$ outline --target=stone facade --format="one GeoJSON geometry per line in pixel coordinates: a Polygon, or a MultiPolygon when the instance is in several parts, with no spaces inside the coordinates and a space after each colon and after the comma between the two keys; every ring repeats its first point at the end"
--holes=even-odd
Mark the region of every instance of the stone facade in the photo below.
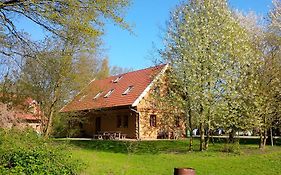
{"type": "Polygon", "coordinates": [[[134,109],[129,106],[119,107],[115,109],[106,109],[91,111],[86,114],[86,120],[83,127],[83,132],[86,136],[91,137],[95,134],[99,132],[115,132],[117,131],[127,135],[126,137],[132,139],[138,139],[142,140],[153,139],[157,139],[161,138],[166,139],[180,138],[185,137],[185,121],[182,116],[178,116],[170,115],[156,108],[154,104],[155,102],[152,97],[153,90],[150,90],[146,95],[134,109]]]}

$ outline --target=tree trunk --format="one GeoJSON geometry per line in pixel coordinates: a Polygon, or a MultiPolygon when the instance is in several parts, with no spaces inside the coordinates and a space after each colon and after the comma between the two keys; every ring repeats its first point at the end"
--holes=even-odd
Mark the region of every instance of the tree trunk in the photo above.
{"type": "Polygon", "coordinates": [[[263,146],[265,149],[267,137],[267,130],[265,129],[263,133],[263,146]]]}
{"type": "Polygon", "coordinates": [[[266,144],[267,135],[266,132],[267,132],[266,125],[266,117],[265,116],[261,116],[263,117],[263,125],[260,130],[260,143],[259,148],[261,149],[265,148],[266,144]]]}
{"type": "MultiPolygon", "coordinates": [[[[189,141],[190,141],[190,144],[189,144],[189,151],[193,151],[193,137],[192,134],[191,134],[189,141]]],[[[191,132],[192,133],[192,132],[191,132]]]]}
{"type": "Polygon", "coordinates": [[[54,97],[52,102],[50,106],[48,120],[47,128],[46,130],[45,137],[48,138],[50,136],[52,129],[53,120],[54,112],[55,109],[54,109],[58,99],[57,94],[58,96],[57,92],[58,93],[57,91],[59,87],[59,80],[54,89],[54,97]]]}
{"type": "Polygon", "coordinates": [[[189,119],[188,117],[189,121],[190,134],[190,138],[189,141],[190,139],[189,150],[192,151],[193,151],[193,131],[192,133],[193,129],[192,122],[191,110],[189,109],[188,108],[188,113],[189,119]]]}
{"type": "Polygon", "coordinates": [[[207,125],[208,123],[206,135],[205,146],[205,150],[207,150],[209,145],[210,137],[210,128],[211,126],[210,119],[208,116],[208,120],[207,125]]]}
{"type": "Polygon", "coordinates": [[[263,141],[263,136],[261,131],[260,130],[260,134],[259,147],[261,149],[263,149],[263,143],[262,145],[263,141]]]}
{"type": "Polygon", "coordinates": [[[204,149],[204,143],[205,139],[204,130],[204,125],[201,121],[199,125],[201,126],[199,126],[200,130],[200,151],[203,151],[204,149]]]}
{"type": "Polygon", "coordinates": [[[259,147],[260,149],[264,149],[266,145],[267,136],[266,132],[266,128],[265,130],[260,132],[260,140],[259,147]]]}
{"type": "Polygon", "coordinates": [[[271,146],[274,146],[273,135],[272,126],[270,129],[270,138],[271,146]]]}
{"type": "Polygon", "coordinates": [[[205,142],[205,147],[204,147],[206,151],[208,149],[210,138],[210,129],[207,129],[206,137],[205,142]]]}
{"type": "Polygon", "coordinates": [[[232,129],[230,133],[229,132],[229,136],[228,143],[232,143],[231,144],[235,142],[235,137],[234,139],[235,133],[235,129],[232,129]]]}
{"type": "Polygon", "coordinates": [[[51,110],[50,114],[48,118],[48,122],[46,131],[45,136],[47,139],[49,137],[52,131],[53,116],[54,112],[53,109],[49,109],[51,110]]]}

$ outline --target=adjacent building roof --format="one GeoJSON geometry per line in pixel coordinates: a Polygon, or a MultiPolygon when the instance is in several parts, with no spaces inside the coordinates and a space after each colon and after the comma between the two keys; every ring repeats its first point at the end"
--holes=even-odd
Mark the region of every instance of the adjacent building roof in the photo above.
{"type": "Polygon", "coordinates": [[[9,115],[9,116],[18,120],[33,121],[37,121],[41,120],[41,113],[42,113],[36,101],[30,98],[26,98],[22,103],[22,104],[15,106],[12,107],[14,108],[8,109],[8,105],[1,102],[0,103],[0,110],[5,111],[4,114],[9,115]]]}
{"type": "Polygon", "coordinates": [[[136,106],[148,91],[152,83],[160,74],[166,70],[167,65],[163,64],[158,66],[148,68],[114,76],[109,77],[105,79],[99,80],[94,80],[77,95],[74,99],[61,109],[61,112],[70,112],[87,110],[94,109],[98,109],[115,107],[124,106],[136,106]]]}
{"type": "Polygon", "coordinates": [[[17,119],[34,121],[41,120],[41,117],[39,116],[37,116],[33,114],[21,112],[16,112],[16,115],[15,115],[17,119]]]}

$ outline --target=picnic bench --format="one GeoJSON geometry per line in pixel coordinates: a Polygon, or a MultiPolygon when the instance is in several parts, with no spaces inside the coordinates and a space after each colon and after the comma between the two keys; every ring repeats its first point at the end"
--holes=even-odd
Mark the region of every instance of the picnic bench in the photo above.
{"type": "Polygon", "coordinates": [[[98,132],[95,134],[93,136],[94,139],[103,140],[116,140],[125,139],[127,136],[128,135],[120,132],[122,131],[100,131],[102,132],[98,132]]]}
{"type": "Polygon", "coordinates": [[[157,133],[157,138],[160,139],[173,139],[177,140],[177,139],[181,138],[182,134],[182,132],[178,130],[179,131],[175,130],[177,131],[161,131],[157,133]]]}

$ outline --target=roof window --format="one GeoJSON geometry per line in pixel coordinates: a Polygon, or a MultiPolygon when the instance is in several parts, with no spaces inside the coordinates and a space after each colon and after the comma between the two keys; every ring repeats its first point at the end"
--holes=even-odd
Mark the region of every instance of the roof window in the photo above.
{"type": "Polygon", "coordinates": [[[111,89],[111,90],[107,92],[107,94],[103,97],[106,98],[107,98],[113,93],[114,89],[111,89]]]}
{"type": "Polygon", "coordinates": [[[79,100],[80,101],[82,101],[86,96],[87,95],[83,95],[79,100]]]}
{"type": "Polygon", "coordinates": [[[97,99],[103,92],[100,92],[96,94],[93,99],[97,99]]]}
{"type": "Polygon", "coordinates": [[[114,83],[116,83],[122,79],[122,76],[120,76],[116,78],[113,82],[114,83]]]}
{"type": "Polygon", "coordinates": [[[122,94],[122,95],[126,95],[132,90],[133,86],[129,86],[122,94]]]}

